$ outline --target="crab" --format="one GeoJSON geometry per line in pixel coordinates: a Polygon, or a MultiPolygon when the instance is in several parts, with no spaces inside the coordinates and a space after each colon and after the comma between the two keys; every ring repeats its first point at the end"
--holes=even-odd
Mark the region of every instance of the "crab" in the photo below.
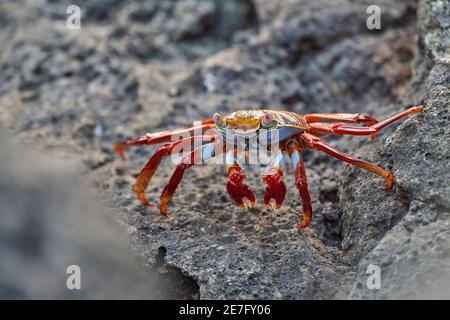
{"type": "Polygon", "coordinates": [[[151,207],[152,205],[145,195],[145,191],[163,157],[179,154],[181,150],[190,150],[181,159],[161,195],[159,208],[162,215],[168,218],[168,204],[181,180],[186,169],[196,164],[218,157],[223,159],[227,167],[227,191],[236,204],[244,208],[252,208],[255,203],[255,195],[244,182],[247,177],[244,172],[245,162],[248,157],[248,151],[255,147],[257,141],[265,135],[270,143],[263,146],[262,150],[272,152],[271,159],[262,174],[262,180],[265,184],[264,204],[273,211],[281,207],[286,193],[286,187],[283,177],[286,165],[285,157],[289,157],[295,173],[295,185],[302,201],[301,219],[297,226],[301,230],[310,224],[313,213],[305,168],[301,153],[305,149],[318,150],[340,160],[370,171],[382,177],[386,185],[386,190],[392,189],[394,182],[393,174],[388,170],[362,160],[350,156],[334,148],[322,137],[326,135],[346,135],[369,136],[373,139],[379,130],[408,115],[423,110],[423,106],[413,106],[381,122],[369,115],[358,113],[330,113],[300,114],[287,111],[265,110],[241,110],[223,116],[215,112],[212,118],[197,122],[190,128],[150,133],[114,144],[113,149],[124,160],[124,149],[131,146],[160,144],[137,177],[133,190],[144,205],[151,207]],[[243,138],[244,143],[239,143],[237,138],[243,138]],[[248,142],[256,137],[253,143],[248,142]]]}

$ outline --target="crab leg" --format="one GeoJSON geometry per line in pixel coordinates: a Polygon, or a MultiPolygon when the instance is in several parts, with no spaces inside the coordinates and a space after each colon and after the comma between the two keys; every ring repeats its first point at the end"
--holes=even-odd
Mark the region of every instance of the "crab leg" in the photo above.
{"type": "Polygon", "coordinates": [[[338,159],[357,166],[368,170],[381,176],[385,179],[386,185],[386,189],[388,190],[392,189],[393,185],[393,176],[391,172],[385,169],[379,167],[368,162],[353,158],[352,157],[337,150],[332,147],[324,140],[311,134],[306,133],[301,135],[301,136],[306,143],[308,147],[322,151],[338,159]]]}
{"type": "Polygon", "coordinates": [[[239,164],[238,164],[232,151],[228,151],[226,155],[226,161],[228,165],[228,179],[226,187],[229,194],[232,199],[240,206],[244,208],[251,208],[254,206],[256,199],[253,193],[246,184],[243,183],[243,181],[247,176],[241,172],[241,168],[239,164]],[[243,198],[248,198],[249,202],[248,206],[243,200],[243,198]]]}
{"type": "Polygon", "coordinates": [[[366,114],[356,113],[352,114],[348,113],[326,113],[324,114],[319,113],[315,114],[307,114],[303,116],[304,120],[309,123],[322,122],[338,122],[355,123],[359,124],[362,123],[370,126],[379,122],[375,118],[371,116],[366,114]]]}
{"type": "Polygon", "coordinates": [[[385,120],[371,125],[367,127],[363,127],[351,126],[343,124],[337,124],[315,123],[310,123],[310,126],[312,133],[323,135],[328,133],[338,135],[346,134],[355,135],[374,135],[381,129],[402,118],[413,113],[418,112],[423,110],[423,106],[416,106],[408,109],[385,120]]]}
{"type": "Polygon", "coordinates": [[[264,198],[264,202],[267,208],[274,210],[280,208],[284,200],[286,192],[286,187],[283,180],[283,171],[285,168],[285,164],[283,152],[279,151],[276,156],[271,163],[267,168],[264,173],[262,179],[266,184],[266,188],[264,198]],[[275,204],[270,203],[273,198],[275,200],[275,204]]]}
{"type": "Polygon", "coordinates": [[[193,136],[188,138],[178,141],[166,144],[163,144],[158,147],[152,156],[147,163],[143,168],[139,174],[133,187],[133,190],[136,194],[143,204],[150,207],[151,205],[144,193],[150,181],[158,167],[163,157],[170,155],[175,151],[179,152],[187,149],[191,147],[192,143],[197,140],[201,143],[214,141],[215,136],[193,136]]]}
{"type": "Polygon", "coordinates": [[[295,144],[291,144],[288,149],[288,152],[291,159],[292,165],[295,171],[295,183],[296,187],[299,191],[300,196],[302,200],[302,220],[297,225],[297,229],[302,229],[308,226],[311,220],[313,214],[310,195],[308,189],[307,179],[305,169],[302,158],[301,153],[301,149],[295,144]]]}
{"type": "Polygon", "coordinates": [[[183,158],[179,164],[178,164],[167,185],[164,189],[160,197],[160,212],[166,217],[168,217],[167,206],[180,182],[186,169],[198,163],[195,162],[201,158],[201,163],[206,160],[211,158],[215,156],[215,143],[210,143],[199,147],[193,150],[190,154],[183,158]]]}
{"type": "Polygon", "coordinates": [[[189,128],[183,129],[169,130],[152,133],[146,133],[145,135],[135,138],[128,139],[113,145],[113,150],[123,159],[125,160],[124,149],[131,146],[146,145],[156,144],[170,141],[181,136],[191,134],[202,133],[206,130],[214,126],[214,123],[212,119],[201,120],[201,124],[189,128]]]}

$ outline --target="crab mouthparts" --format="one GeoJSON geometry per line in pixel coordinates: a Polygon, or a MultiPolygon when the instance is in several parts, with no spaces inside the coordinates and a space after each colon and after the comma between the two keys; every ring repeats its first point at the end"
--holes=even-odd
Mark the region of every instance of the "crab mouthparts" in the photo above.
{"type": "Polygon", "coordinates": [[[231,128],[234,132],[239,133],[248,133],[253,132],[259,129],[257,128],[259,127],[233,127],[235,128],[231,128]]]}
{"type": "Polygon", "coordinates": [[[248,133],[256,131],[260,128],[260,122],[258,119],[250,118],[238,118],[236,119],[231,119],[228,121],[228,125],[229,129],[230,129],[237,133],[248,133]]]}

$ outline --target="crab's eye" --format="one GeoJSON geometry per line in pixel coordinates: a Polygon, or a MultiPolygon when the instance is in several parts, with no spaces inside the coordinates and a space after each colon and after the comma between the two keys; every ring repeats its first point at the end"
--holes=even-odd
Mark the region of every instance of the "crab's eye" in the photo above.
{"type": "Polygon", "coordinates": [[[216,125],[221,125],[222,123],[222,118],[219,113],[215,113],[213,116],[213,121],[214,121],[216,125]]]}
{"type": "Polygon", "coordinates": [[[261,123],[264,128],[268,128],[273,126],[274,122],[273,115],[271,112],[266,112],[263,116],[261,120],[261,123]]]}

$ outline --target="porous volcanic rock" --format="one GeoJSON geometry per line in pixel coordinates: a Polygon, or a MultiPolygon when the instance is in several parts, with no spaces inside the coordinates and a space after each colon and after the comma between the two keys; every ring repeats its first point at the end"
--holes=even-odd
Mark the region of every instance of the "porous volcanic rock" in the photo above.
{"type": "MultiPolygon", "coordinates": [[[[375,1],[286,1],[254,0],[110,1],[88,0],[82,6],[81,30],[71,30],[66,27],[66,8],[71,1],[9,1],[0,3],[1,30],[0,73],[0,121],[24,142],[60,151],[83,162],[83,176],[90,179],[128,235],[134,251],[153,272],[173,268],[198,284],[191,287],[197,294],[183,294],[176,297],[272,299],[312,299],[410,296],[414,288],[422,286],[422,274],[438,274],[448,266],[449,153],[448,142],[449,39],[448,4],[444,1],[375,1]],[[267,211],[261,204],[264,186],[260,180],[260,167],[249,167],[247,182],[259,198],[254,210],[244,211],[233,204],[226,193],[224,166],[208,165],[190,168],[170,204],[170,219],[164,219],[156,209],[143,207],[130,189],[134,179],[155,148],[146,146],[127,150],[127,162],[112,154],[111,144],[126,137],[141,135],[146,132],[190,126],[192,121],[245,108],[268,108],[306,113],[321,112],[358,112],[372,114],[381,120],[404,109],[407,105],[424,103],[425,111],[382,130],[371,144],[366,137],[327,137],[331,144],[344,151],[392,170],[397,178],[394,190],[386,193],[382,179],[359,168],[353,168],[317,151],[306,151],[304,156],[315,215],[310,227],[301,231],[296,230],[301,204],[290,169],[286,174],[287,196],[283,207],[276,212],[267,211]],[[380,265],[382,272],[382,290],[369,290],[365,284],[368,264],[380,265]],[[382,9],[382,30],[369,30],[366,25],[368,6],[376,4],[382,9]],[[152,268],[157,263],[165,268],[152,268]]],[[[147,191],[150,200],[156,203],[175,166],[169,159],[162,164],[147,191]]],[[[172,282],[179,285],[179,277],[172,282]]]]}

